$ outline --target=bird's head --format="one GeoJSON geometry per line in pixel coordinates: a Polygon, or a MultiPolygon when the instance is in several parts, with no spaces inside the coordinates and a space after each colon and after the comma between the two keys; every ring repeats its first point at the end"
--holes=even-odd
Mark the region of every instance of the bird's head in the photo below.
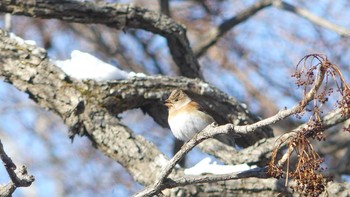
{"type": "Polygon", "coordinates": [[[172,91],[172,92],[167,100],[165,100],[165,104],[169,109],[172,108],[178,109],[187,104],[191,101],[190,97],[188,97],[188,95],[181,90],[177,89],[176,89],[172,91]]]}

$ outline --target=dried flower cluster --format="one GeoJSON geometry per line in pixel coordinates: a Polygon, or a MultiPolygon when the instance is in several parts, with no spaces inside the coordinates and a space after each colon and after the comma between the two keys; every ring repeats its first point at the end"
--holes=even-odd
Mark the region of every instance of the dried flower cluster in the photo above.
{"type": "Polygon", "coordinates": [[[269,164],[268,169],[268,173],[269,175],[279,179],[280,178],[286,177],[286,186],[288,183],[288,177],[294,180],[296,184],[290,187],[295,191],[306,196],[318,196],[324,192],[326,188],[327,184],[331,179],[324,176],[321,172],[324,170],[321,166],[323,160],[317,153],[312,146],[310,142],[306,136],[310,135],[310,131],[306,127],[297,132],[291,137],[280,143],[275,149],[273,153],[272,159],[269,164]],[[283,168],[283,163],[276,163],[277,152],[283,145],[288,140],[288,149],[287,156],[289,157],[286,164],[286,169],[283,168]],[[289,159],[294,152],[297,157],[296,165],[291,168],[289,159]]]}
{"type": "Polygon", "coordinates": [[[306,129],[306,131],[297,132],[297,136],[292,139],[289,146],[292,146],[297,156],[297,162],[295,170],[291,172],[287,175],[295,180],[296,184],[292,189],[298,192],[307,196],[318,196],[325,191],[327,183],[331,180],[324,177],[321,171],[322,171],[321,164],[323,160],[317,153],[313,148],[310,142],[306,136],[306,132],[310,132],[306,129]]]}
{"type": "Polygon", "coordinates": [[[349,116],[350,112],[350,91],[349,87],[345,84],[344,89],[341,93],[342,95],[341,99],[337,101],[337,104],[338,106],[341,110],[342,115],[345,116],[349,116]]]}
{"type": "MultiPolygon", "coordinates": [[[[341,110],[342,116],[350,116],[350,90],[337,66],[328,61],[327,57],[317,54],[313,54],[304,57],[298,64],[296,71],[292,76],[296,78],[296,85],[303,88],[304,93],[303,98],[295,115],[300,118],[307,112],[311,112],[311,116],[305,127],[299,129],[292,135],[286,139],[280,140],[279,145],[275,147],[269,166],[268,175],[278,178],[286,177],[286,185],[289,178],[293,179],[297,184],[291,188],[295,191],[306,196],[318,196],[326,190],[327,182],[332,181],[321,173],[324,169],[320,166],[323,160],[317,153],[311,145],[310,138],[315,140],[322,141],[326,140],[324,133],[325,129],[320,116],[323,113],[321,109],[324,104],[329,101],[328,97],[335,93],[334,88],[329,87],[329,79],[333,79],[336,85],[336,92],[339,92],[341,96],[336,104],[341,110]],[[287,143],[288,152],[276,163],[277,152],[287,143]],[[291,166],[290,158],[294,153],[297,158],[295,165],[291,166]],[[313,101],[312,109],[307,109],[306,107],[309,101],[313,101]],[[284,157],[288,157],[286,160],[284,157]]],[[[350,132],[350,126],[344,129],[350,132]]]]}
{"type": "Polygon", "coordinates": [[[298,131],[301,133],[307,138],[317,139],[319,141],[325,141],[326,139],[324,135],[323,134],[325,130],[325,128],[320,120],[314,121],[310,121],[306,124],[307,126],[306,128],[302,128],[302,131],[298,131]]]}

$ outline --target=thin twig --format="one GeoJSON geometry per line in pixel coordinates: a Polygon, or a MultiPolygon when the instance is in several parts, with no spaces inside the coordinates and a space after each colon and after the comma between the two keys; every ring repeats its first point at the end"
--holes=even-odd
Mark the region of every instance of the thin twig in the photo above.
{"type": "Polygon", "coordinates": [[[237,25],[245,21],[256,14],[258,12],[266,7],[270,6],[272,4],[273,0],[263,0],[254,4],[248,8],[242,11],[235,16],[225,21],[217,27],[215,27],[211,29],[205,34],[201,37],[199,41],[193,48],[194,53],[196,57],[199,57],[204,54],[207,50],[209,48],[215,44],[217,43],[217,42],[224,34],[237,25]]]}
{"type": "Polygon", "coordinates": [[[232,129],[232,124],[228,124],[223,126],[217,127],[212,124],[208,126],[201,132],[200,132],[182,146],[182,147],[174,156],[169,162],[168,164],[161,173],[159,177],[157,182],[152,186],[146,189],[135,195],[135,196],[139,197],[140,196],[151,196],[156,194],[163,189],[167,187],[163,184],[165,180],[172,171],[172,170],[179,161],[191,150],[197,145],[201,142],[214,136],[218,134],[219,133],[227,132],[227,131],[232,129]],[[224,128],[222,129],[217,129],[219,128],[224,128]],[[214,131],[216,130],[217,132],[214,131]]]}
{"type": "Polygon", "coordinates": [[[314,99],[314,95],[316,94],[322,83],[325,75],[326,70],[322,68],[322,65],[319,70],[320,71],[318,76],[314,84],[315,84],[305,96],[301,102],[290,109],[285,109],[281,110],[275,115],[250,125],[239,126],[235,126],[234,129],[235,133],[242,134],[246,134],[250,132],[254,131],[258,128],[273,124],[292,115],[297,113],[298,112],[307,105],[307,103],[314,99]]]}
{"type": "MultiPolygon", "coordinates": [[[[181,160],[184,156],[186,154],[197,145],[203,141],[212,137],[219,134],[228,134],[231,132],[242,134],[252,132],[261,127],[269,125],[286,118],[293,114],[300,112],[307,104],[309,102],[314,99],[314,94],[315,96],[322,83],[325,75],[326,70],[323,66],[325,65],[321,64],[318,70],[319,72],[316,77],[314,85],[307,94],[306,93],[302,101],[290,109],[286,109],[279,112],[275,115],[271,117],[253,124],[249,125],[239,126],[235,126],[232,124],[228,124],[221,126],[210,125],[206,127],[203,131],[194,136],[192,139],[185,143],[178,153],[171,159],[169,163],[161,173],[159,177],[157,182],[152,186],[147,188],[136,195],[137,196],[151,196],[159,193],[162,189],[167,188],[164,182],[175,166],[177,162],[181,160]]],[[[287,152],[287,154],[279,161],[284,163],[288,159],[286,159],[293,150],[287,152]]]]}
{"type": "Polygon", "coordinates": [[[315,24],[333,31],[342,36],[350,36],[350,30],[340,26],[334,24],[304,9],[299,8],[292,5],[286,2],[282,1],[276,1],[273,3],[273,7],[274,6],[277,8],[288,11],[305,18],[315,24]]]}
{"type": "Polygon", "coordinates": [[[0,139],[0,159],[1,159],[10,178],[12,182],[0,187],[0,196],[11,196],[17,187],[27,187],[31,185],[34,180],[34,176],[28,174],[25,166],[21,166],[18,170],[16,166],[10,157],[5,153],[2,143],[0,139]]]}

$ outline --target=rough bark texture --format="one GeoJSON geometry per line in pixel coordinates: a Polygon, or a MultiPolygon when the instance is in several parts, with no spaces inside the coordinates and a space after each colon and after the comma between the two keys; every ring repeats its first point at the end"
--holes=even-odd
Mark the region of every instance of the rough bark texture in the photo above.
{"type": "Polygon", "coordinates": [[[11,83],[20,90],[28,93],[29,97],[43,107],[54,112],[60,116],[68,127],[75,133],[80,133],[88,136],[96,147],[108,156],[122,164],[133,176],[138,181],[143,184],[150,184],[156,177],[157,173],[145,174],[139,173],[150,170],[153,172],[158,172],[166,161],[166,157],[152,144],[145,140],[143,137],[134,135],[128,128],[121,124],[117,118],[108,112],[106,108],[100,107],[100,99],[99,94],[103,89],[92,86],[93,82],[88,82],[84,83],[72,80],[63,73],[55,66],[48,61],[46,54],[44,50],[33,46],[23,45],[18,45],[6,36],[4,32],[1,32],[0,48],[2,49],[1,58],[1,65],[0,72],[7,82],[11,83]]]}
{"type": "MultiPolygon", "coordinates": [[[[191,77],[200,77],[199,66],[197,61],[189,47],[185,29],[170,18],[145,9],[130,5],[108,4],[95,4],[67,1],[67,4],[61,5],[65,2],[57,2],[35,1],[35,4],[25,1],[18,1],[14,3],[11,1],[3,1],[0,5],[0,11],[11,12],[9,13],[44,18],[57,18],[71,22],[90,23],[99,23],[120,29],[128,27],[133,28],[139,28],[159,34],[168,39],[170,49],[175,62],[176,62],[184,76],[191,77]],[[90,15],[82,14],[88,11],[94,13],[90,15]]],[[[176,88],[181,88],[188,91],[194,99],[198,101],[204,106],[209,106],[208,110],[220,124],[231,123],[240,124],[245,124],[254,122],[258,119],[249,113],[245,106],[240,104],[233,98],[226,95],[213,87],[209,86],[199,80],[192,80],[184,78],[175,79],[163,77],[153,77],[145,79],[140,79],[99,85],[91,84],[91,86],[100,86],[105,91],[97,93],[103,99],[107,109],[115,115],[125,110],[122,103],[115,102],[124,102],[121,100],[136,101],[133,103],[125,103],[128,109],[136,107],[141,107],[149,113],[161,126],[167,126],[165,106],[158,104],[167,97],[171,89],[176,88]],[[120,105],[120,110],[115,108],[116,104],[120,105]],[[198,99],[198,95],[201,95],[200,99],[198,99]]],[[[238,145],[245,147],[253,144],[260,139],[272,136],[272,132],[268,127],[262,131],[247,135],[237,141],[238,145]]]]}
{"type": "MultiPolygon", "coordinates": [[[[7,82],[12,84],[20,90],[28,93],[29,97],[41,106],[58,114],[74,134],[79,133],[87,136],[99,150],[112,159],[119,162],[133,177],[137,181],[144,185],[151,185],[168,160],[156,147],[141,136],[133,134],[131,130],[119,122],[115,115],[125,110],[153,103],[158,103],[168,95],[170,89],[177,87],[186,89],[197,95],[203,94],[206,102],[214,103],[211,107],[222,110],[223,105],[234,110],[241,109],[243,111],[234,111],[238,116],[240,121],[247,122],[253,121],[246,110],[233,99],[224,95],[214,88],[198,80],[182,78],[151,77],[99,84],[93,81],[79,82],[67,76],[48,60],[45,50],[37,47],[25,44],[20,45],[8,36],[6,32],[0,31],[1,66],[0,71],[1,75],[7,82]]],[[[261,179],[252,181],[244,179],[222,183],[201,184],[184,188],[171,189],[172,194],[183,195],[200,195],[210,193],[217,196],[225,192],[233,195],[244,192],[261,196],[279,193],[273,181],[261,179]],[[249,183],[253,185],[249,190],[249,183]],[[261,189],[255,190],[258,185],[261,189]]],[[[173,170],[171,177],[178,177],[183,175],[182,170],[173,170]]],[[[152,116],[161,123],[164,114],[158,116],[152,116]]],[[[337,192],[344,191],[344,186],[339,186],[337,192]]],[[[228,119],[235,114],[224,117],[228,119]]],[[[217,150],[212,153],[221,152],[217,150]]]]}
{"type": "MultiPolygon", "coordinates": [[[[162,76],[156,76],[101,83],[93,81],[78,81],[67,76],[59,69],[49,61],[45,50],[26,44],[19,44],[13,39],[9,38],[6,32],[0,30],[0,76],[20,90],[27,93],[31,99],[41,106],[59,115],[70,129],[70,137],[78,134],[87,136],[96,148],[112,159],[120,163],[133,177],[137,181],[144,185],[150,185],[154,182],[168,160],[156,147],[141,136],[135,134],[118,120],[117,115],[123,111],[135,108],[140,108],[153,117],[156,122],[167,128],[167,112],[162,103],[173,88],[182,88],[195,100],[206,106],[208,110],[220,124],[231,122],[237,125],[242,125],[256,122],[257,118],[248,111],[245,106],[213,87],[198,79],[180,78],[173,78],[162,76]]],[[[105,24],[116,29],[135,28],[143,29],[163,36],[167,39],[170,50],[175,62],[179,67],[182,75],[192,78],[202,78],[198,63],[189,46],[185,28],[167,17],[156,12],[130,5],[104,4],[95,4],[75,1],[45,1],[41,0],[31,1],[20,0],[16,1],[5,0],[0,2],[0,11],[20,15],[44,18],[55,18],[70,22],[105,24]]],[[[228,195],[247,195],[262,196],[283,194],[287,196],[292,194],[284,188],[284,180],[248,178],[248,179],[202,184],[164,191],[164,194],[184,196],[198,196],[209,195],[217,196],[228,195]]],[[[264,165],[271,152],[271,147],[276,138],[262,139],[272,137],[272,132],[268,127],[237,139],[237,144],[244,147],[252,146],[239,152],[214,140],[209,140],[199,145],[202,149],[214,155],[227,163],[244,163],[264,165]]],[[[349,184],[341,184],[335,183],[330,185],[328,192],[332,195],[347,196],[350,188],[349,184]]],[[[178,178],[183,176],[182,168],[174,170],[170,177],[178,178]]],[[[270,1],[264,1],[262,7],[252,10],[255,12],[270,5],[270,1]]]]}
{"type": "MultiPolygon", "coordinates": [[[[251,121],[246,110],[233,99],[204,83],[197,80],[183,78],[151,77],[99,84],[93,81],[80,82],[69,77],[49,61],[44,49],[25,44],[20,45],[8,37],[6,32],[0,31],[1,65],[0,72],[6,81],[12,84],[20,90],[28,93],[29,97],[41,106],[58,114],[72,131],[71,135],[78,133],[89,137],[95,146],[105,154],[123,165],[137,181],[145,185],[152,184],[158,173],[145,174],[139,172],[159,172],[168,159],[152,144],[140,136],[135,134],[119,122],[115,115],[125,110],[143,106],[153,103],[159,103],[166,97],[170,90],[176,87],[187,89],[198,94],[206,94],[207,102],[213,101],[218,110],[229,109],[244,109],[240,111],[233,111],[238,116],[240,121],[251,121]]],[[[164,123],[165,111],[163,108],[163,113],[154,113],[154,118],[164,123]]],[[[266,135],[261,132],[264,137],[271,135],[271,132],[266,135]]],[[[227,118],[232,118],[235,114],[230,114],[227,118]]]]}
{"type": "Polygon", "coordinates": [[[198,62],[193,53],[190,47],[189,42],[186,36],[186,29],[181,25],[177,23],[165,15],[129,4],[116,4],[98,3],[74,1],[58,1],[36,0],[35,1],[19,0],[14,1],[8,0],[0,1],[0,12],[5,12],[17,15],[22,15],[47,19],[54,18],[70,22],[103,24],[117,29],[136,28],[142,29],[164,36],[167,40],[170,51],[175,62],[180,68],[181,75],[192,78],[202,78],[198,62]]]}

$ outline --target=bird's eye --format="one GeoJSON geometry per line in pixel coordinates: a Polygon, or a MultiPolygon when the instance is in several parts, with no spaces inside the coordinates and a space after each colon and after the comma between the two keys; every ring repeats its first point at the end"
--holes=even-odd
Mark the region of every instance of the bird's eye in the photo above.
{"type": "Polygon", "coordinates": [[[179,101],[178,100],[178,98],[174,99],[175,102],[179,101]]]}

